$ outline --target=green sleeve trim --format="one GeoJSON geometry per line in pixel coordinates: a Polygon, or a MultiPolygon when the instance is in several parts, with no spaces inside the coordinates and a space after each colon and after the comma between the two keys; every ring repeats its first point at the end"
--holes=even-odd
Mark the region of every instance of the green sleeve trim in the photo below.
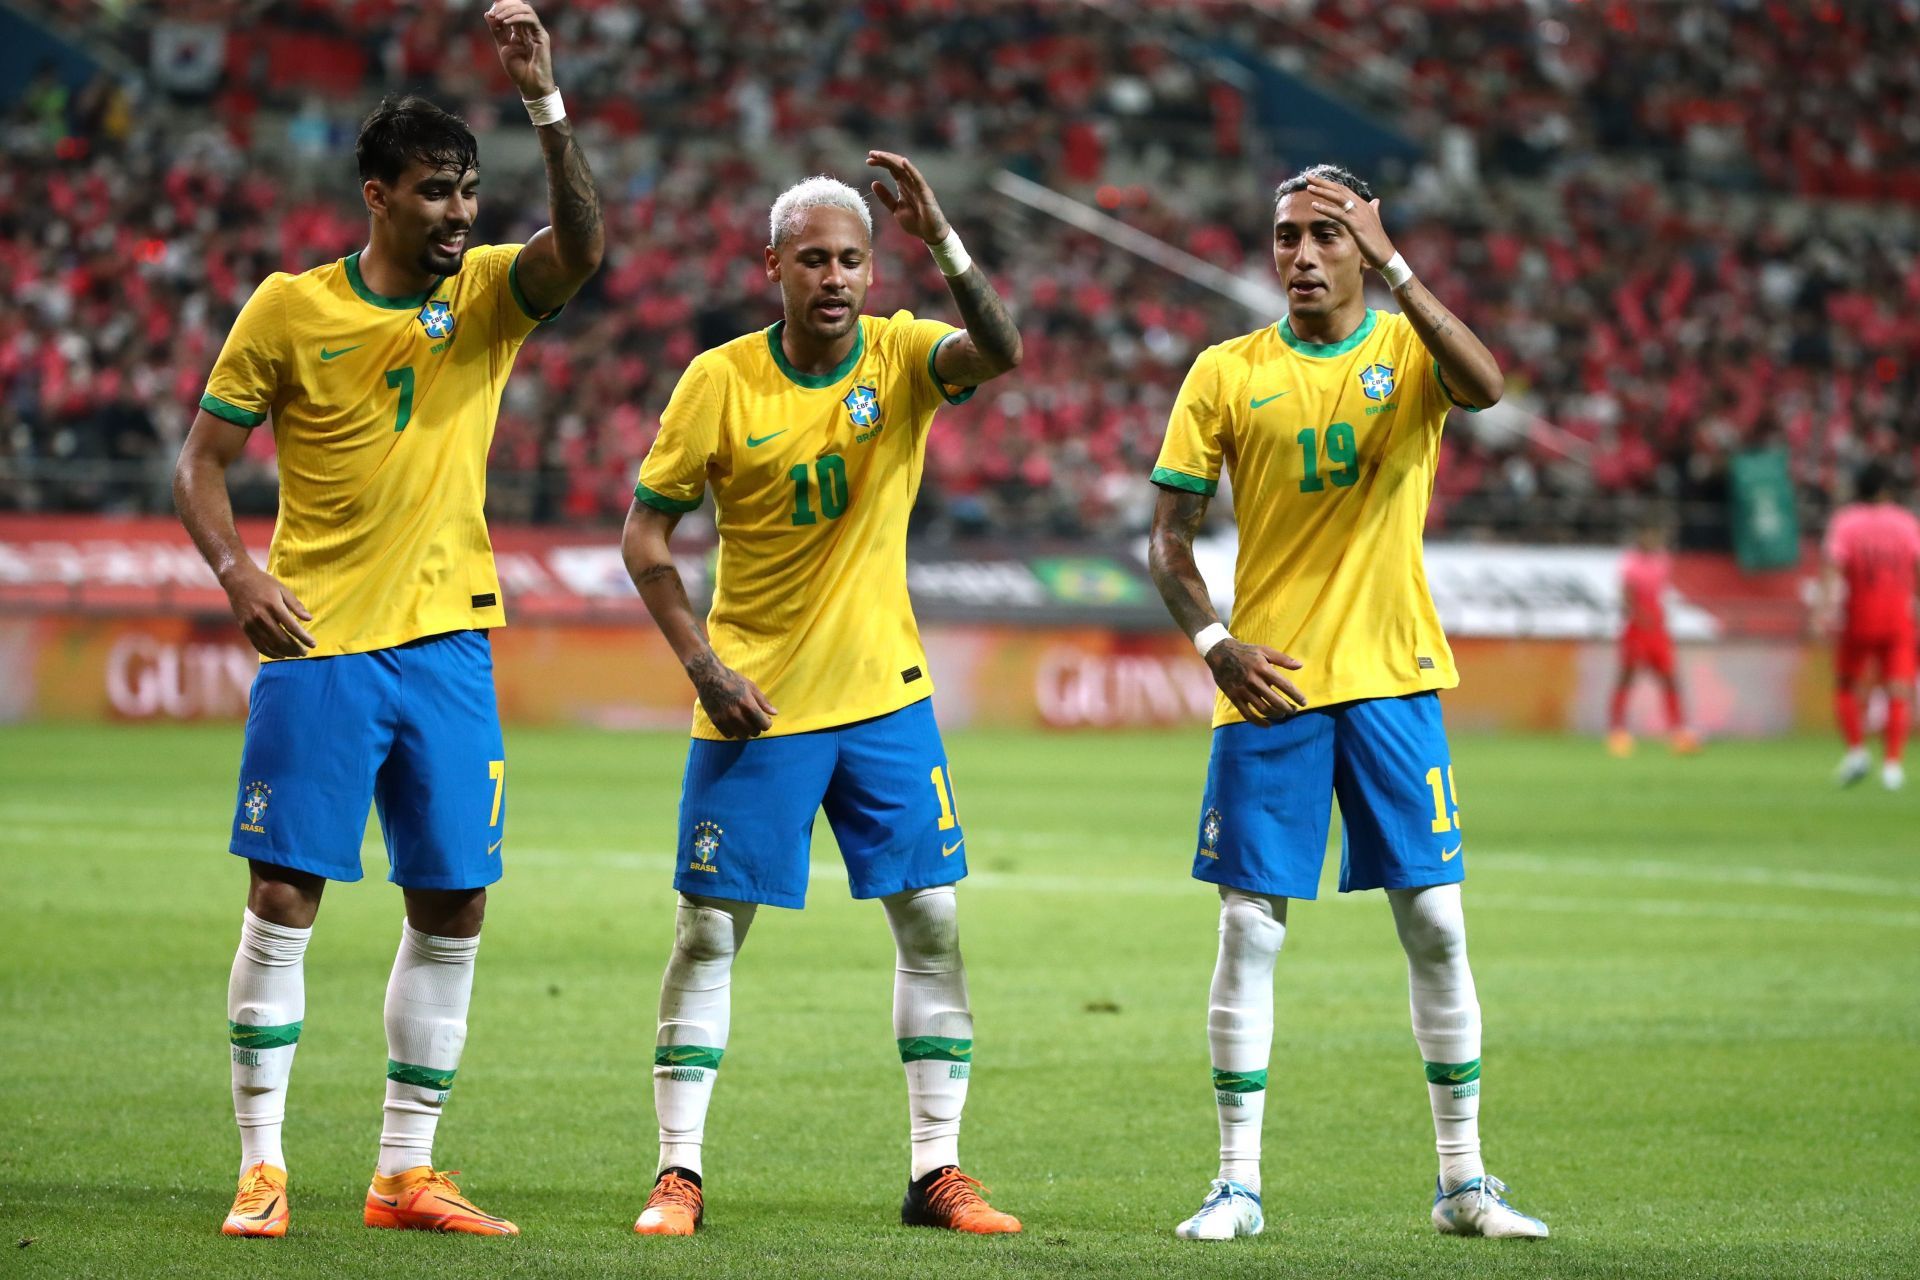
{"type": "Polygon", "coordinates": [[[251,1026],[229,1021],[230,1040],[234,1047],[246,1049],[272,1049],[295,1045],[300,1037],[302,1021],[272,1026],[251,1026]]]}
{"type": "Polygon", "coordinates": [[[724,1048],[686,1044],[655,1047],[654,1065],[676,1068],[682,1067],[715,1070],[720,1066],[724,1053],[724,1048]]]}
{"type": "Polygon", "coordinates": [[[565,308],[564,303],[543,314],[534,310],[523,293],[517,274],[518,259],[525,246],[517,252],[509,268],[508,281],[511,293],[516,304],[526,317],[540,324],[548,323],[560,315],[565,308]]]}
{"type": "Polygon", "coordinates": [[[958,336],[962,331],[956,330],[943,336],[930,351],[927,364],[928,374],[936,389],[947,404],[956,406],[965,403],[979,390],[977,386],[965,386],[958,394],[950,393],[946,382],[938,375],[935,364],[939,350],[950,340],[958,336]]]}
{"type": "Polygon", "coordinates": [[[701,504],[701,499],[697,497],[689,501],[676,500],[659,493],[640,483],[635,486],[634,496],[637,500],[658,510],[673,514],[685,514],[696,510],[701,504]]]}
{"type": "Polygon", "coordinates": [[[1165,467],[1156,467],[1151,474],[1151,482],[1162,487],[1211,496],[1217,492],[1218,479],[1208,479],[1165,467]]]}
{"type": "Polygon", "coordinates": [[[200,408],[227,422],[246,428],[258,427],[268,416],[264,411],[256,412],[242,408],[209,393],[203,394],[200,403],[200,408]]]}
{"type": "Polygon", "coordinates": [[[1215,1091],[1238,1094],[1264,1091],[1267,1087],[1268,1071],[1264,1069],[1255,1071],[1234,1072],[1214,1068],[1211,1073],[1215,1091]]]}
{"type": "Polygon", "coordinates": [[[386,1077],[392,1082],[423,1088],[444,1091],[451,1088],[457,1069],[440,1069],[404,1063],[389,1059],[386,1077]]]}
{"type": "Polygon", "coordinates": [[[960,1063],[970,1063],[973,1050],[973,1040],[931,1036],[900,1038],[897,1042],[902,1063],[918,1061],[942,1061],[960,1063]]]}
{"type": "Polygon", "coordinates": [[[1449,401],[1453,406],[1469,413],[1477,413],[1481,411],[1479,407],[1461,402],[1454,394],[1445,379],[1440,363],[1436,357],[1433,361],[1433,367],[1436,378],[1449,401]]]}
{"type": "Polygon", "coordinates": [[[1431,1084],[1463,1084],[1478,1080],[1481,1073],[1481,1060],[1477,1058],[1469,1062],[1455,1064],[1428,1062],[1424,1064],[1427,1082],[1431,1084]]]}

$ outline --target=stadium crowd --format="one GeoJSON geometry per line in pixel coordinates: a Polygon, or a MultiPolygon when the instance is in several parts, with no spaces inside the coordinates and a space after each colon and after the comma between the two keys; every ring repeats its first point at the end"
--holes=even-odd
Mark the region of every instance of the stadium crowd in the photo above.
{"type": "MultiPolygon", "coordinates": [[[[556,22],[556,38],[600,139],[630,130],[665,140],[651,156],[596,159],[608,200],[608,264],[558,328],[526,345],[500,417],[493,502],[500,515],[552,521],[616,518],[678,372],[698,350],[777,318],[757,260],[773,188],[750,161],[755,139],[777,141],[818,168],[822,125],[862,130],[875,115],[929,151],[980,149],[1073,192],[1095,195],[1111,138],[1135,138],[1128,113],[1211,140],[1215,159],[1241,135],[1235,108],[1140,32],[1108,23],[1050,28],[1041,7],[956,1],[862,6],[788,6],[835,37],[804,40],[726,0],[634,17],[634,6],[572,4],[556,22]],[[963,25],[975,56],[934,58],[929,26],[991,11],[991,19],[963,25]]],[[[1496,530],[1515,511],[1550,509],[1559,528],[1585,528],[1580,512],[1620,494],[1721,501],[1733,454],[1785,442],[1808,494],[1843,497],[1846,465],[1871,452],[1913,460],[1920,443],[1920,249],[1912,219],[1800,222],[1778,205],[1727,202],[1689,187],[1559,173],[1542,199],[1414,182],[1384,200],[1400,247],[1442,297],[1493,343],[1508,372],[1509,401],[1476,421],[1455,414],[1434,515],[1442,530],[1496,530]]],[[[230,319],[259,277],[348,253],[365,235],[349,182],[321,183],[312,197],[244,149],[252,115],[235,99],[216,113],[229,127],[161,133],[121,86],[105,80],[73,95],[44,81],[9,115],[0,192],[0,266],[16,304],[0,321],[0,506],[96,508],[164,503],[163,477],[230,319]],[[149,483],[113,483],[113,473],[35,463],[104,460],[149,483]]],[[[932,438],[922,528],[933,533],[1125,534],[1142,528],[1152,491],[1144,484],[1180,377],[1198,348],[1251,325],[1243,308],[1090,236],[983,194],[950,210],[1022,318],[1029,356],[1017,378],[952,416],[932,438]]],[[[333,62],[296,43],[315,73],[423,84],[481,120],[500,96],[442,6],[309,1],[253,6],[261,17],[225,50],[207,91],[291,110],[293,165],[345,167],[321,134],[300,132],[307,92],[272,73],[280,38],[345,43],[333,62]]],[[[1097,201],[1137,227],[1254,280],[1270,274],[1264,209],[1271,175],[1248,163],[1236,182],[1098,190],[1097,201]]],[[[951,314],[940,277],[914,246],[885,230],[871,310],[951,314]]],[[[492,240],[524,239],[545,217],[537,184],[489,174],[481,230],[492,240]]],[[[1465,29],[1439,7],[1406,60],[1422,75],[1461,52],[1465,29]]],[[[1374,0],[1294,6],[1313,21],[1365,28],[1374,0]]],[[[254,480],[270,476],[270,438],[259,434],[254,480]]],[[[1599,4],[1571,21],[1617,21],[1599,4]]],[[[128,27],[128,40],[160,40],[153,28],[128,27]]]]}

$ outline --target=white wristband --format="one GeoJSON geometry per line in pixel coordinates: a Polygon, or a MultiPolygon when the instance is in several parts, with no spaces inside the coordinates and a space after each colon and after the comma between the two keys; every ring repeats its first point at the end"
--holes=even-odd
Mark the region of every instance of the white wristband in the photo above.
{"type": "Polygon", "coordinates": [[[1228,628],[1223,624],[1216,622],[1205,627],[1193,636],[1193,643],[1200,656],[1205,658],[1213,648],[1221,642],[1232,638],[1228,628]]]}
{"type": "Polygon", "coordinates": [[[972,266],[971,258],[956,232],[950,227],[946,236],[940,243],[928,245],[932,256],[943,275],[952,278],[965,274],[972,266]]]}
{"type": "Polygon", "coordinates": [[[558,123],[566,118],[566,112],[561,93],[557,90],[539,99],[523,99],[523,104],[526,108],[534,126],[543,126],[558,123]]]}
{"type": "Polygon", "coordinates": [[[1401,254],[1396,252],[1390,260],[1378,269],[1391,290],[1397,291],[1414,278],[1414,273],[1401,254]]]}

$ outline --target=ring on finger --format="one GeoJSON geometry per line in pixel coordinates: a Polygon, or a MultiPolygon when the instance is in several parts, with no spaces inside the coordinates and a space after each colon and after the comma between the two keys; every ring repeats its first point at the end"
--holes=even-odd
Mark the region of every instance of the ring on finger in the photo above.
{"type": "Polygon", "coordinates": [[[1354,207],[1355,202],[1351,199],[1344,200],[1343,209],[1346,211],[1351,211],[1354,207]]]}

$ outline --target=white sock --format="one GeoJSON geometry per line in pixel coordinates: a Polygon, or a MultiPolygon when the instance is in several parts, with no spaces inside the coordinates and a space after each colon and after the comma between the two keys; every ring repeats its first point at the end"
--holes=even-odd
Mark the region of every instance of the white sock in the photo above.
{"type": "Polygon", "coordinates": [[[285,1170],[282,1136],[288,1080],[304,1016],[303,956],[313,930],[292,928],[266,922],[247,909],[230,977],[228,1000],[234,1108],[241,1139],[241,1173],[260,1161],[285,1170]]]}
{"type": "Polygon", "coordinates": [[[756,912],[755,904],[681,896],[677,908],[674,946],[662,982],[653,1073],[660,1146],[657,1172],[673,1165],[701,1174],[704,1126],[717,1073],[729,1036],[731,967],[756,912]]]}
{"type": "Polygon", "coordinates": [[[1285,900],[1222,888],[1219,951],[1209,997],[1208,1036],[1221,1139],[1219,1177],[1237,1182],[1259,1194],[1262,1125],[1274,1023],[1273,982],[1275,963],[1285,937],[1285,900]]]}
{"type": "Polygon", "coordinates": [[[958,1138],[969,1082],[973,1045],[973,1027],[963,962],[958,944],[957,903],[953,884],[895,894],[882,900],[897,949],[892,1022],[906,1078],[910,1116],[911,1178],[917,1180],[933,1170],[959,1163],[958,1138]]]}
{"type": "Polygon", "coordinates": [[[1481,1015],[1467,956],[1460,885],[1456,884],[1388,892],[1400,940],[1408,958],[1411,1015],[1414,1035],[1425,1063],[1443,1188],[1449,1191],[1483,1174],[1478,1129],[1480,1095],[1481,1015]]]}
{"type": "Polygon", "coordinates": [[[385,999],[385,1021],[389,1058],[378,1174],[389,1176],[431,1163],[433,1137],[456,1073],[467,1032],[468,1013],[479,937],[453,938],[422,934],[403,921],[403,933],[385,999]]]}

